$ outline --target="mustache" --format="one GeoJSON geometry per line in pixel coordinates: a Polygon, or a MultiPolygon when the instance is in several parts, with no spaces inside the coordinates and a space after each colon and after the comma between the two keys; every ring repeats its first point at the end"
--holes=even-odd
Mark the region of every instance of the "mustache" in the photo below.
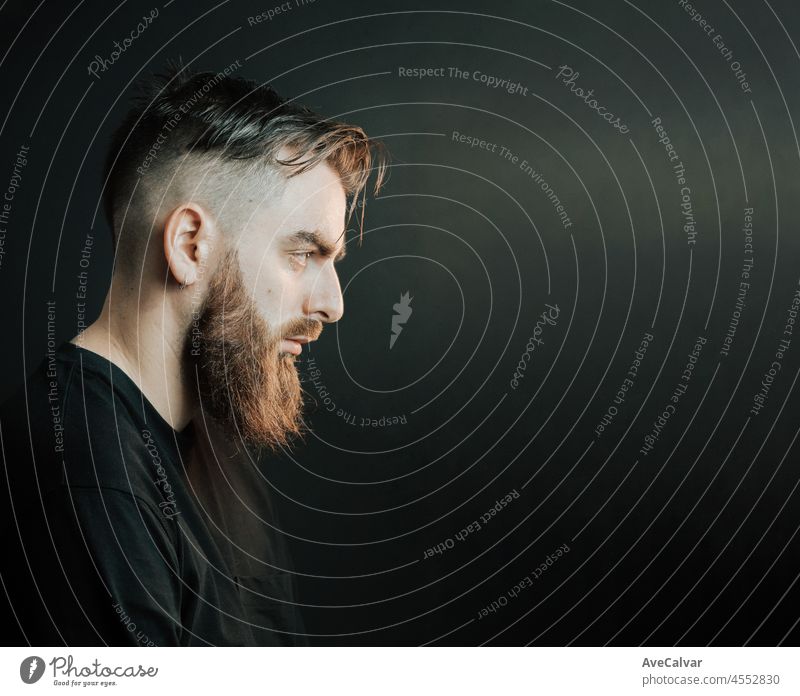
{"type": "Polygon", "coordinates": [[[287,322],[279,333],[282,338],[287,338],[293,336],[308,336],[310,340],[317,340],[321,334],[323,329],[323,325],[322,321],[305,318],[298,318],[287,322]]]}

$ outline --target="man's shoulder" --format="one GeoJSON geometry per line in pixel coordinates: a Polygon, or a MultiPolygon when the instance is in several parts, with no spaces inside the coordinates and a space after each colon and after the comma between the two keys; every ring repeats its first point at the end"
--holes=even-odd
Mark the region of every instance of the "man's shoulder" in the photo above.
{"type": "Polygon", "coordinates": [[[115,384],[113,374],[100,368],[95,364],[84,361],[73,351],[57,355],[55,360],[45,359],[0,407],[0,421],[7,469],[24,476],[35,471],[39,485],[48,488],[59,485],[103,487],[152,492],[152,482],[144,421],[136,411],[135,396],[120,382],[115,384]]]}

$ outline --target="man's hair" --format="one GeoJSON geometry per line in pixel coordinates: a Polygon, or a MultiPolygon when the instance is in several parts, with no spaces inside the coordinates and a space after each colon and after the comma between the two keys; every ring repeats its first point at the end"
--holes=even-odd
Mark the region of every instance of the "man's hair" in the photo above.
{"type": "MultiPolygon", "coordinates": [[[[280,97],[271,87],[228,74],[238,67],[238,61],[219,73],[195,72],[173,60],[164,71],[138,83],[138,93],[133,99],[133,107],[113,135],[105,166],[104,206],[116,247],[122,221],[140,196],[155,195],[183,172],[196,170],[200,164],[208,179],[257,177],[264,180],[274,174],[276,165],[288,167],[286,178],[299,174],[325,160],[339,175],[346,195],[351,198],[347,218],[348,225],[360,195],[363,191],[360,231],[363,235],[363,204],[366,198],[366,185],[372,170],[376,172],[374,194],[378,193],[383,183],[387,166],[387,153],[382,143],[368,137],[360,127],[324,118],[303,105],[280,97]],[[284,145],[295,153],[289,159],[278,159],[277,154],[284,145]]],[[[219,189],[219,183],[208,184],[219,189]]]]}

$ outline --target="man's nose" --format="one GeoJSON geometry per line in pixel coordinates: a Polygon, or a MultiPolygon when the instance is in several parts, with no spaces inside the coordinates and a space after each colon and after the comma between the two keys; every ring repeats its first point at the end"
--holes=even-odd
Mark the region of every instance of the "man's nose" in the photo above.
{"type": "Polygon", "coordinates": [[[337,272],[331,261],[324,264],[323,268],[314,281],[310,291],[306,313],[310,317],[326,323],[332,323],[341,319],[344,310],[342,294],[337,272]]]}

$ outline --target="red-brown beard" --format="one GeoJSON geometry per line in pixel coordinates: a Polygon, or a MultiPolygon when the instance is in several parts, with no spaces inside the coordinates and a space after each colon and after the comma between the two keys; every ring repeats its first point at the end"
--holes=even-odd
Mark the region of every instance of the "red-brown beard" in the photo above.
{"type": "Polygon", "coordinates": [[[281,352],[281,340],[289,336],[306,335],[314,339],[322,330],[321,322],[304,318],[290,320],[276,330],[272,329],[259,313],[244,284],[236,251],[228,251],[210,281],[206,298],[187,337],[188,364],[192,367],[191,380],[196,380],[199,391],[200,408],[214,419],[230,439],[255,447],[276,451],[288,446],[294,437],[302,436],[305,429],[301,416],[303,402],[300,381],[295,367],[293,354],[281,352]]]}

